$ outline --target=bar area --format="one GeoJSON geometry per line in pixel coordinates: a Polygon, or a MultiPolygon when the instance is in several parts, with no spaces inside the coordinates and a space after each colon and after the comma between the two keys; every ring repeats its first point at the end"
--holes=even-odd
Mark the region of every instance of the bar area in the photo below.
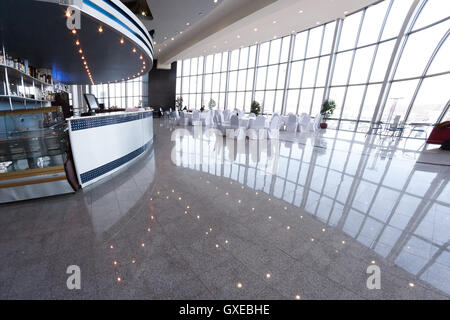
{"type": "MultiPolygon", "coordinates": [[[[10,13],[3,17],[0,35],[0,203],[5,203],[77,192],[81,188],[99,181],[124,168],[150,149],[153,141],[153,119],[152,110],[144,106],[146,102],[126,99],[119,107],[97,102],[97,96],[88,93],[91,86],[100,86],[104,83],[124,83],[129,80],[136,81],[153,66],[153,44],[149,33],[136,17],[118,1],[107,3],[96,1],[76,1],[67,6],[57,3],[25,0],[15,1],[1,1],[0,11],[10,13]],[[16,24],[19,20],[27,23],[16,24]]],[[[101,99],[102,92],[96,92],[101,99]]]]}

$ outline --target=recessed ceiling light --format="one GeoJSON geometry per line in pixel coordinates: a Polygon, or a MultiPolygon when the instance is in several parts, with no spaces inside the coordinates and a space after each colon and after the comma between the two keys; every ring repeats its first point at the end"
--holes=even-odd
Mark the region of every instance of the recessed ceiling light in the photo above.
{"type": "Polygon", "coordinates": [[[188,22],[185,24],[188,26],[191,24],[188,22]]]}
{"type": "Polygon", "coordinates": [[[276,24],[278,22],[275,20],[274,19],[273,24],[276,24]]]}
{"type": "Polygon", "coordinates": [[[348,11],[344,11],[344,14],[347,15],[348,13],[348,11]]]}
{"type": "Polygon", "coordinates": [[[321,23],[318,21],[315,23],[318,25],[321,23]]]}
{"type": "Polygon", "coordinates": [[[242,36],[238,35],[237,34],[237,38],[240,38],[242,36]]]}
{"type": "Polygon", "coordinates": [[[174,41],[174,37],[172,37],[171,40],[174,41]]]}
{"type": "Polygon", "coordinates": [[[254,31],[257,32],[258,30],[258,28],[254,28],[254,31]]]}
{"type": "Polygon", "coordinates": [[[217,0],[212,1],[215,3],[216,3],[219,1],[217,0]]]}
{"type": "Polygon", "coordinates": [[[302,12],[303,14],[303,10],[299,10],[300,15],[302,12]]]}

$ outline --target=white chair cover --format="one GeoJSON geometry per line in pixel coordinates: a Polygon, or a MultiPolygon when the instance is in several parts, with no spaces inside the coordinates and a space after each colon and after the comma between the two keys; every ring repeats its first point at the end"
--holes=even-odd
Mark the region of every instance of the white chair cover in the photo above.
{"type": "Polygon", "coordinates": [[[308,114],[303,113],[299,120],[299,131],[301,132],[305,132],[310,130],[311,118],[308,114]]]}
{"type": "Polygon", "coordinates": [[[297,116],[291,113],[290,113],[288,117],[288,121],[286,127],[286,131],[291,132],[295,132],[297,131],[298,121],[297,116]]]}
{"type": "Polygon", "coordinates": [[[322,116],[323,115],[320,114],[316,115],[316,116],[314,120],[313,127],[313,131],[315,132],[319,130],[320,128],[320,124],[322,121],[322,116]]]}
{"type": "Polygon", "coordinates": [[[223,116],[225,121],[229,121],[230,119],[230,111],[228,110],[223,110],[223,116]]]}

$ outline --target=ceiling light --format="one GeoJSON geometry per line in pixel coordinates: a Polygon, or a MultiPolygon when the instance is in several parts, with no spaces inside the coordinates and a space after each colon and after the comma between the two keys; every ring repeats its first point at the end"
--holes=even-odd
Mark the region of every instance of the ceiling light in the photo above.
{"type": "Polygon", "coordinates": [[[133,48],[132,51],[134,53],[136,53],[136,48],[133,48]]]}
{"type": "Polygon", "coordinates": [[[141,61],[143,58],[143,56],[141,54],[139,58],[141,61]]]}
{"type": "Polygon", "coordinates": [[[76,42],[77,47],[80,43],[77,39],[76,42]]]}
{"type": "Polygon", "coordinates": [[[171,40],[174,41],[174,37],[172,37],[171,40]]]}
{"type": "Polygon", "coordinates": [[[188,22],[185,24],[188,26],[191,24],[188,22]]]}
{"type": "Polygon", "coordinates": [[[273,24],[276,24],[278,22],[275,20],[274,19],[273,24]]]}
{"type": "Polygon", "coordinates": [[[72,29],[72,33],[75,34],[77,33],[76,29],[72,29]]]}
{"type": "Polygon", "coordinates": [[[321,23],[318,21],[315,23],[318,25],[321,23]]]}
{"type": "Polygon", "coordinates": [[[71,17],[71,13],[69,9],[67,9],[66,12],[65,16],[66,14],[66,17],[71,17]]]}
{"type": "Polygon", "coordinates": [[[303,14],[303,10],[299,10],[300,15],[302,12],[303,14]]]}
{"type": "Polygon", "coordinates": [[[215,3],[216,3],[219,1],[217,0],[212,1],[215,3]]]}
{"type": "Polygon", "coordinates": [[[82,49],[79,49],[78,53],[79,52],[81,54],[83,52],[82,49]]]}
{"type": "Polygon", "coordinates": [[[257,32],[258,30],[258,28],[254,28],[254,31],[257,32]]]}
{"type": "Polygon", "coordinates": [[[348,11],[344,11],[344,14],[347,15],[348,13],[348,11]]]}
{"type": "Polygon", "coordinates": [[[103,30],[102,26],[99,26],[98,30],[101,34],[103,31],[103,30]]]}
{"type": "Polygon", "coordinates": [[[122,44],[124,43],[124,39],[122,37],[120,40],[121,45],[122,44]]]}
{"type": "Polygon", "coordinates": [[[240,35],[237,35],[238,40],[240,37],[240,35]]]}

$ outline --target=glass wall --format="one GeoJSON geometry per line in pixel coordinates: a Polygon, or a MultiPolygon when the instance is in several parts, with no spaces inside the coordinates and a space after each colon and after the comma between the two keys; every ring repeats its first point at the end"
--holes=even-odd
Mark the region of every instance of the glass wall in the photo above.
{"type": "Polygon", "coordinates": [[[96,96],[99,103],[103,103],[107,109],[112,107],[123,108],[130,108],[138,106],[148,106],[148,74],[131,80],[116,83],[93,85],[90,86],[90,92],[96,96]]]}
{"type": "Polygon", "coordinates": [[[413,8],[414,0],[385,0],[340,19],[294,34],[248,47],[202,57],[178,61],[176,96],[182,96],[186,107],[197,109],[203,105],[207,108],[212,98],[217,109],[242,109],[249,113],[251,101],[256,100],[261,104],[264,113],[299,114],[305,113],[314,116],[318,114],[323,100],[329,98],[336,101],[337,107],[329,123],[329,127],[355,131],[367,131],[372,121],[381,120],[389,123],[397,114],[407,123],[434,123],[439,117],[450,98],[447,89],[450,78],[450,43],[448,39],[450,26],[450,1],[432,0],[422,0],[413,8]],[[408,15],[411,8],[414,9],[412,15],[408,15]]]}

